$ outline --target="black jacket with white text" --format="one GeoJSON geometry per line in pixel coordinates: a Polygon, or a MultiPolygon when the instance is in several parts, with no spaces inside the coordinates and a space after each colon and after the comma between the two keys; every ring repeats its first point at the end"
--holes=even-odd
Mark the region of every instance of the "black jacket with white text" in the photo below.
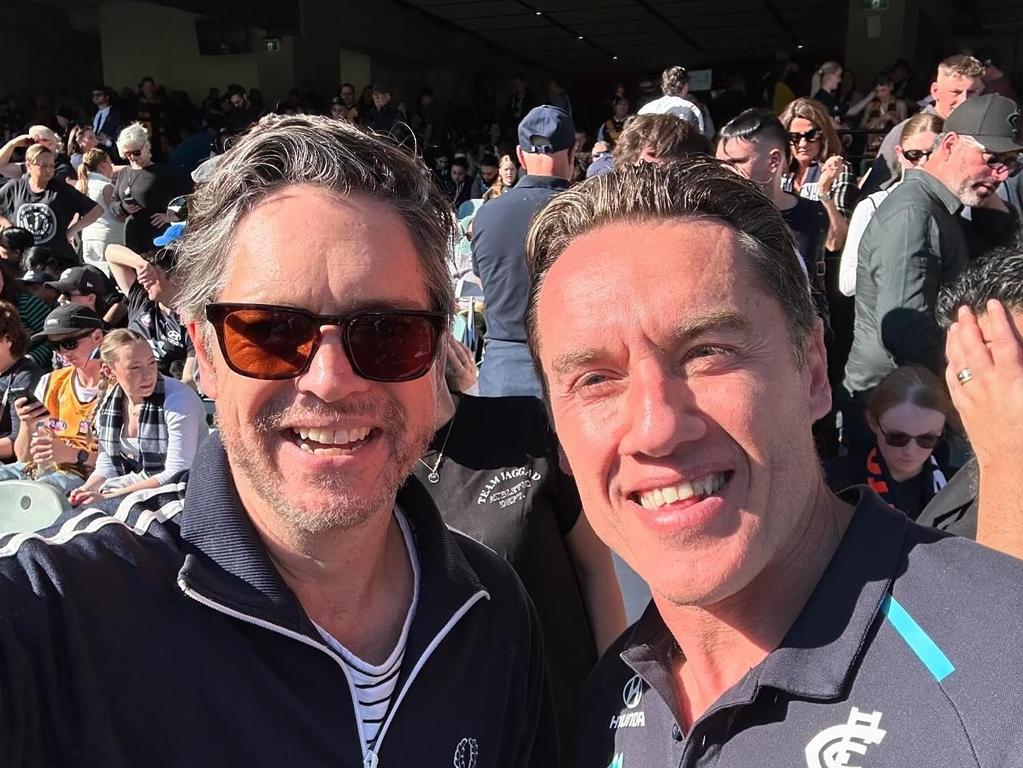
{"type": "Polygon", "coordinates": [[[414,530],[421,567],[419,599],[390,707],[373,750],[364,748],[354,712],[355,689],[341,658],[330,650],[268,557],[237,496],[222,445],[215,435],[203,445],[191,470],[163,488],[138,494],[113,517],[94,511],[72,513],[46,532],[10,536],[0,543],[0,764],[7,768],[24,766],[130,768],[225,766],[373,767],[544,768],[557,764],[557,739],[538,626],[533,608],[512,569],[492,551],[446,528],[426,492],[412,479],[397,500],[414,530]]]}

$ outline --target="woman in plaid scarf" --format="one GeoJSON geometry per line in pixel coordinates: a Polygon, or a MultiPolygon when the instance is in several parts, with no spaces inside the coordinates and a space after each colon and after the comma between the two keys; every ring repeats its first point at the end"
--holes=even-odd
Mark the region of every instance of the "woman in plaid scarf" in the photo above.
{"type": "Polygon", "coordinates": [[[163,485],[175,474],[190,467],[197,448],[207,434],[204,406],[192,388],[158,372],[154,355],[146,339],[134,330],[120,329],[106,335],[100,349],[103,371],[112,384],[100,407],[95,426],[99,449],[96,467],[84,485],[68,494],[72,505],[93,505],[110,509],[115,507],[119,498],[133,492],[163,485]]]}

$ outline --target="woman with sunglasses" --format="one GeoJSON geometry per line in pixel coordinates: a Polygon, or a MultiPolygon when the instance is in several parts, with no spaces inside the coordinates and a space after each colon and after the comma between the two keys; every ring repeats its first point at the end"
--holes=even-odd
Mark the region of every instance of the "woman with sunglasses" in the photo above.
{"type": "Polygon", "coordinates": [[[126,329],[118,329],[107,334],[100,348],[103,373],[111,386],[98,411],[95,424],[99,447],[95,468],[83,485],[69,494],[69,501],[75,506],[86,504],[107,508],[116,506],[121,497],[139,490],[158,487],[178,472],[190,468],[198,447],[207,435],[204,405],[191,388],[158,372],[155,358],[148,342],[140,333],[126,329]]]}
{"type": "Polygon", "coordinates": [[[854,485],[866,484],[891,505],[915,520],[930,500],[946,483],[946,472],[933,454],[949,423],[958,424],[957,414],[943,383],[927,369],[919,366],[909,365],[897,368],[886,376],[873,392],[867,406],[867,421],[875,436],[875,444],[864,454],[854,453],[824,463],[829,486],[837,492],[854,485]]]}
{"type": "Polygon", "coordinates": [[[154,238],[171,222],[166,213],[167,204],[175,197],[186,194],[190,191],[188,181],[166,166],[153,162],[151,144],[145,127],[140,123],[133,123],[121,131],[117,141],[118,153],[129,162],[129,166],[121,170],[114,183],[114,193],[111,209],[116,216],[125,219],[125,244],[134,251],[142,253],[152,250],[154,238]]]}
{"type": "MultiPolygon", "coordinates": [[[[872,193],[857,204],[850,219],[846,241],[842,253],[839,272],[839,289],[844,296],[853,296],[855,292],[858,251],[861,238],[874,214],[884,200],[901,183],[901,179],[885,189],[872,193]]],[[[895,148],[901,172],[922,166],[930,155],[936,136],[942,132],[944,119],[934,113],[919,113],[909,120],[904,126],[900,142],[895,148]]]]}
{"type": "Polygon", "coordinates": [[[821,103],[812,99],[800,98],[789,104],[779,118],[788,133],[793,156],[793,171],[782,178],[783,190],[812,201],[818,201],[826,217],[827,231],[825,246],[828,251],[837,252],[844,246],[856,189],[851,167],[842,157],[843,146],[830,115],[821,103]]]}

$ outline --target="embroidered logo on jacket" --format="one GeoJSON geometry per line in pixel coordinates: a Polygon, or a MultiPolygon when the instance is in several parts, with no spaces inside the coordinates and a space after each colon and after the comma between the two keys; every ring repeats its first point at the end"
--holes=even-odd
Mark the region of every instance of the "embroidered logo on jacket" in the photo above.
{"type": "Polygon", "coordinates": [[[525,499],[527,490],[542,479],[542,475],[528,467],[519,467],[500,471],[489,479],[478,495],[477,504],[482,505],[490,503],[496,504],[502,509],[525,499]]]}
{"type": "Polygon", "coordinates": [[[880,744],[887,732],[878,727],[883,713],[876,711],[866,715],[853,706],[846,723],[826,728],[811,739],[805,750],[807,768],[861,768],[850,763],[854,754],[861,756],[865,754],[868,746],[880,744]]]}
{"type": "Polygon", "coordinates": [[[472,738],[462,738],[455,750],[453,762],[454,768],[476,768],[478,757],[478,744],[476,739],[472,738]]]}

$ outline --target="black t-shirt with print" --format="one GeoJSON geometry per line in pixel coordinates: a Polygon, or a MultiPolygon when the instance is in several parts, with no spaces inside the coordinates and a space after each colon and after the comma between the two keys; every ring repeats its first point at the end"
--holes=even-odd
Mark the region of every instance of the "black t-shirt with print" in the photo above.
{"type": "Polygon", "coordinates": [[[128,291],[128,328],[136,331],[145,336],[153,350],[160,373],[181,379],[181,366],[186,358],[194,355],[194,348],[185,328],[180,322],[175,313],[164,313],[157,302],[150,300],[146,290],[136,281],[128,291]]]}
{"type": "Polygon", "coordinates": [[[555,701],[563,758],[574,754],[586,678],[597,661],[595,642],[565,539],[581,515],[581,504],[574,481],[560,470],[555,442],[541,401],[531,397],[480,398],[462,395],[449,433],[444,426],[436,434],[430,449],[416,465],[415,474],[434,499],[446,523],[496,551],[514,567],[536,607],[542,631],[555,701]],[[436,483],[429,482],[430,471],[446,438],[447,442],[436,483]]]}
{"type": "Polygon", "coordinates": [[[29,230],[34,236],[35,245],[44,245],[55,250],[72,263],[78,263],[78,258],[66,237],[66,231],[76,214],[85,215],[96,207],[96,203],[65,182],[53,178],[41,192],[32,192],[27,176],[9,182],[0,189],[0,213],[14,225],[29,230]]]}

